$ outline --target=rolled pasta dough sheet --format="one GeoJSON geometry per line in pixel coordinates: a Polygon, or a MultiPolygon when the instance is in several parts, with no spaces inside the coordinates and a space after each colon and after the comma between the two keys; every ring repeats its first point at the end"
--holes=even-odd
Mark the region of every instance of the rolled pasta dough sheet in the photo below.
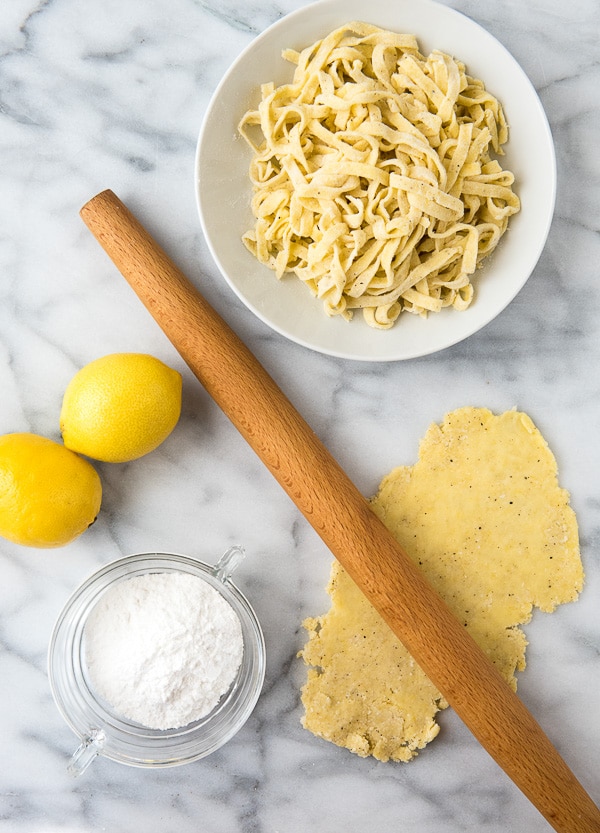
{"type": "MultiPolygon", "coordinates": [[[[569,493],[558,486],[556,461],[544,438],[526,414],[513,410],[497,416],[482,408],[462,408],[447,415],[441,425],[432,424],[421,442],[419,459],[414,466],[396,468],[384,478],[371,506],[515,690],[516,672],[525,669],[526,636],[519,626],[530,621],[534,607],[547,612],[578,597],[584,582],[575,514],[569,504],[569,493]]],[[[409,761],[439,733],[435,713],[449,705],[338,563],[334,561],[328,588],[332,606],[326,614],[304,621],[309,637],[301,655],[309,668],[302,694],[304,709],[303,724],[310,732],[362,756],[373,756],[381,760],[409,761]]]]}

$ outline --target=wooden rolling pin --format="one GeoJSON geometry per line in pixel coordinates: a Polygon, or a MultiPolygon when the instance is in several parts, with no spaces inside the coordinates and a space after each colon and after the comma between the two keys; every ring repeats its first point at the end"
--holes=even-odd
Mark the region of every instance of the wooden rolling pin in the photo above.
{"type": "Polygon", "coordinates": [[[554,828],[561,833],[600,833],[600,812],[558,753],[542,729],[371,509],[364,498],[254,356],[186,278],[118,198],[108,189],[92,199],[81,209],[81,217],[200,381],[241,433],[333,553],[479,741],[554,828]]]}

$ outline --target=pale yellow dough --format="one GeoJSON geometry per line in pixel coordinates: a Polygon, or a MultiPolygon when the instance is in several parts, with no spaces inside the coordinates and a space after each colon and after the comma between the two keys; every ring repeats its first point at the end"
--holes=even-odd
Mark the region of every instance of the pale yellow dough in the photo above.
{"type": "MultiPolygon", "coordinates": [[[[371,505],[376,512],[515,690],[515,672],[525,669],[526,636],[518,626],[530,620],[534,606],[547,612],[578,597],[584,579],[579,550],[577,522],[566,491],[558,486],[556,460],[528,415],[514,410],[496,416],[486,409],[464,408],[448,414],[441,425],[432,425],[421,442],[419,460],[414,466],[397,468],[385,477],[371,505]]],[[[332,608],[324,615],[304,622],[310,637],[301,654],[309,669],[301,697],[305,710],[303,725],[311,732],[361,756],[408,761],[440,732],[434,715],[448,704],[336,561],[328,588],[332,608]]]]}

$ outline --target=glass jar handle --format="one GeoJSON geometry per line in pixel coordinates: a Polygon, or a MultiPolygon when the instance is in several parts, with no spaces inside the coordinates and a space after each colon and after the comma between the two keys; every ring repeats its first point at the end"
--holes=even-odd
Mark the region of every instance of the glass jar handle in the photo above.
{"type": "Polygon", "coordinates": [[[222,582],[226,582],[245,557],[245,552],[244,548],[238,545],[234,545],[227,550],[218,561],[213,569],[214,576],[222,582]]]}
{"type": "Polygon", "coordinates": [[[75,778],[81,775],[100,752],[104,744],[105,736],[103,730],[93,729],[88,736],[83,739],[80,745],[73,755],[67,768],[68,773],[75,778]]]}

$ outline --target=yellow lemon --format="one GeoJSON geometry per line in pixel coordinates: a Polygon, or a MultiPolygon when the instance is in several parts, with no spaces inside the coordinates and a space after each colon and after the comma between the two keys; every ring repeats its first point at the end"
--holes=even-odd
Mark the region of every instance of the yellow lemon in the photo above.
{"type": "Polygon", "coordinates": [[[180,374],[152,356],[138,353],[118,353],[101,357],[83,367],[73,378],[65,390],[60,417],[60,425],[65,447],[96,460],[115,463],[134,460],[152,451],[164,441],[178,422],[181,411],[182,378],[180,374]]]}
{"type": "Polygon", "coordinates": [[[11,433],[0,437],[0,535],[19,544],[36,547],[56,547],[64,545],[75,539],[93,523],[100,509],[102,494],[101,480],[91,464],[60,444],[44,437],[29,433],[11,433]]]}

